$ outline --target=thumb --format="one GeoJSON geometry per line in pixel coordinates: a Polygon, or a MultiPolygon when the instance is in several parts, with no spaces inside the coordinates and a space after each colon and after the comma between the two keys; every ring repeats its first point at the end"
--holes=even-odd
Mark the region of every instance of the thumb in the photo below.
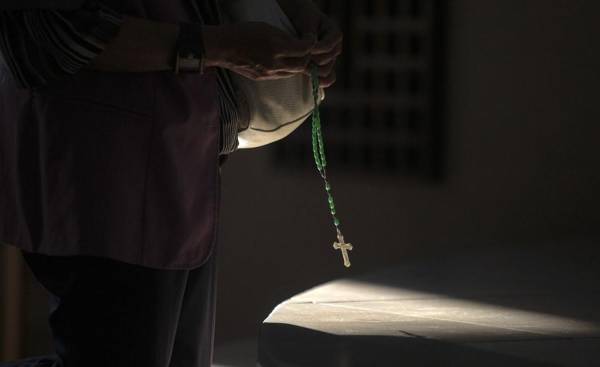
{"type": "Polygon", "coordinates": [[[286,50],[281,56],[286,57],[302,57],[310,54],[313,49],[317,43],[317,39],[305,39],[301,38],[301,39],[292,38],[288,43],[286,50]]]}

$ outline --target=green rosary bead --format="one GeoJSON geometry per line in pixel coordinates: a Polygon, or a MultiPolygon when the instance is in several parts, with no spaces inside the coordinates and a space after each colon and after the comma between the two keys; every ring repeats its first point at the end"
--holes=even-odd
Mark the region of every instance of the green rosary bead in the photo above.
{"type": "Polygon", "coordinates": [[[312,147],[315,163],[318,170],[321,174],[325,182],[325,189],[327,193],[327,198],[334,225],[339,231],[340,221],[336,216],[337,212],[332,192],[332,186],[327,180],[325,168],[327,167],[327,162],[325,148],[325,144],[322,131],[319,108],[319,88],[318,67],[314,65],[312,72],[313,90],[313,94],[315,106],[312,117],[312,147]]]}

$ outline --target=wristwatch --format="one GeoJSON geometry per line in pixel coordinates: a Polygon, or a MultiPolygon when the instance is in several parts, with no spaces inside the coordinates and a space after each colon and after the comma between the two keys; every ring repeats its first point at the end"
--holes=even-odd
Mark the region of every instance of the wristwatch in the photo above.
{"type": "Polygon", "coordinates": [[[179,23],[180,29],[176,45],[176,48],[174,64],[174,71],[176,74],[183,73],[204,73],[204,68],[205,54],[202,29],[202,23],[179,23]]]}

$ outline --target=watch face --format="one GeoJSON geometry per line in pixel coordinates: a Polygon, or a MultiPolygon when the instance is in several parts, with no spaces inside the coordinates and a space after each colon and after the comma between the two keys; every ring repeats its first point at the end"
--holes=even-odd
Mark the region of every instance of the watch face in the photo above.
{"type": "Polygon", "coordinates": [[[202,63],[202,59],[192,52],[187,52],[178,55],[178,62],[179,70],[182,71],[193,72],[197,72],[201,71],[202,63]]]}
{"type": "Polygon", "coordinates": [[[177,70],[185,72],[203,72],[203,58],[204,52],[203,50],[201,26],[197,24],[192,24],[182,23],[178,40],[177,51],[177,70]]]}

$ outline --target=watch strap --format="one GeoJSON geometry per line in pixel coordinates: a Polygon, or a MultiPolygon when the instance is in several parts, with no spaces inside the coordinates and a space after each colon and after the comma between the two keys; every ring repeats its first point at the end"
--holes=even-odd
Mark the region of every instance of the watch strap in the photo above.
{"type": "Polygon", "coordinates": [[[204,68],[205,54],[203,38],[202,25],[201,23],[187,23],[183,22],[179,24],[180,28],[176,46],[176,52],[174,66],[174,71],[176,74],[183,73],[204,73],[204,68]]]}

